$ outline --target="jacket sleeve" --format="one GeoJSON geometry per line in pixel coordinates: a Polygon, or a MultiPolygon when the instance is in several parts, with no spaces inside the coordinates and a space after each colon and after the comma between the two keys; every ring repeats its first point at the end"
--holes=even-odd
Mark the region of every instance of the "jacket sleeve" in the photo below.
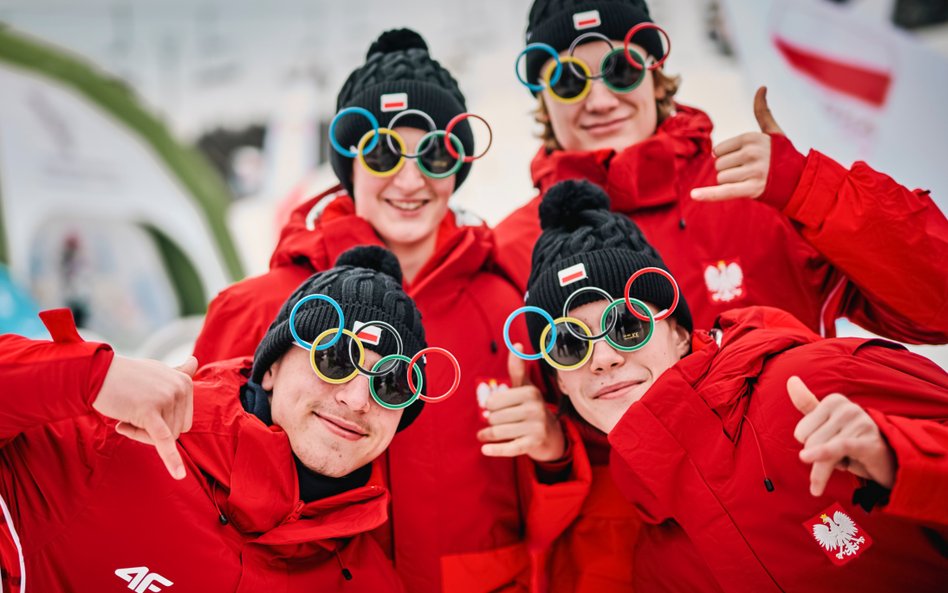
{"type": "Polygon", "coordinates": [[[553,484],[545,484],[537,478],[536,464],[525,455],[517,459],[521,465],[519,469],[526,506],[526,540],[531,550],[542,550],[548,548],[556,538],[560,536],[578,515],[589,490],[592,478],[592,470],[580,435],[573,423],[566,418],[562,418],[561,422],[571,455],[569,475],[553,484]]]}
{"type": "Polygon", "coordinates": [[[869,347],[860,348],[856,353],[856,357],[876,362],[888,376],[866,374],[865,382],[879,397],[868,400],[853,399],[863,406],[877,425],[896,457],[897,469],[894,485],[887,504],[881,507],[884,512],[915,521],[948,527],[948,508],[945,504],[944,493],[948,491],[948,375],[934,363],[922,357],[906,351],[870,346],[881,341],[871,341],[869,347]]]}
{"type": "Polygon", "coordinates": [[[55,341],[33,340],[10,334],[0,336],[0,373],[4,378],[5,386],[0,392],[0,406],[5,411],[0,416],[0,443],[4,444],[20,433],[30,428],[93,412],[92,403],[100,390],[113,358],[113,352],[107,344],[83,342],[76,332],[68,311],[58,310],[41,314],[55,341]]]}
{"type": "MultiPolygon", "coordinates": [[[[877,334],[908,343],[948,343],[948,278],[944,266],[948,253],[948,221],[926,191],[908,189],[859,161],[848,170],[818,151],[811,151],[804,159],[783,136],[775,135],[773,141],[770,178],[762,200],[779,208],[796,224],[802,236],[832,265],[830,278],[820,278],[826,307],[824,317],[827,328],[835,318],[842,316],[877,334]]],[[[826,273],[817,266],[808,266],[816,273],[826,273]]]]}

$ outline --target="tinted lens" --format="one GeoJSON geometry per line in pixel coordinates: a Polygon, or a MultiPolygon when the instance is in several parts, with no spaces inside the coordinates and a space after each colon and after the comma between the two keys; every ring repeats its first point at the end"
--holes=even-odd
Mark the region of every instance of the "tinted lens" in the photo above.
{"type": "Polygon", "coordinates": [[[444,135],[433,136],[428,137],[417,147],[417,151],[423,154],[419,157],[427,171],[436,174],[444,174],[451,170],[456,164],[458,159],[452,156],[448,151],[444,143],[444,135]]]}
{"type": "MultiPolygon", "coordinates": [[[[373,149],[364,155],[364,159],[367,165],[375,171],[382,173],[390,171],[396,167],[400,159],[400,155],[395,152],[393,152],[384,133],[373,149]]],[[[393,140],[393,144],[397,146],[397,142],[393,140]]]]}
{"type": "MultiPolygon", "coordinates": [[[[393,361],[396,367],[391,372],[379,377],[374,377],[370,379],[373,383],[376,394],[381,400],[391,405],[398,405],[403,404],[411,398],[413,393],[408,384],[406,369],[406,363],[397,360],[393,361]]],[[[391,362],[385,364],[385,368],[389,367],[391,362]]]]}
{"type": "MultiPolygon", "coordinates": [[[[605,57],[602,64],[602,72],[606,73],[604,77],[606,81],[613,90],[622,91],[628,91],[634,89],[641,81],[646,71],[644,67],[637,69],[632,66],[622,55],[622,50],[621,48],[611,52],[605,57]]],[[[633,59],[638,59],[637,55],[633,55],[633,59]]]]}
{"type": "MultiPolygon", "coordinates": [[[[324,350],[316,350],[314,357],[315,362],[321,373],[332,379],[343,379],[352,374],[355,370],[347,350],[351,339],[344,335],[334,346],[324,350]]],[[[327,343],[333,338],[335,334],[329,334],[320,341],[320,345],[327,343]]]]}
{"type": "MultiPolygon", "coordinates": [[[[573,72],[573,69],[564,64],[559,81],[550,88],[558,96],[565,99],[570,99],[579,96],[585,88],[588,82],[584,77],[579,76],[573,72]]],[[[578,67],[575,68],[579,71],[578,67]]]]}
{"type": "Polygon", "coordinates": [[[623,307],[618,320],[613,328],[608,335],[615,342],[621,346],[626,347],[633,347],[642,343],[648,333],[648,322],[644,322],[638,319],[623,307]]]}
{"type": "MultiPolygon", "coordinates": [[[[556,325],[556,341],[552,350],[548,355],[556,362],[564,366],[572,366],[578,364],[585,356],[590,346],[590,342],[578,338],[571,333],[567,327],[567,322],[563,322],[556,325]]],[[[574,324],[571,324],[574,331],[582,335],[584,333],[582,328],[574,324]]]]}

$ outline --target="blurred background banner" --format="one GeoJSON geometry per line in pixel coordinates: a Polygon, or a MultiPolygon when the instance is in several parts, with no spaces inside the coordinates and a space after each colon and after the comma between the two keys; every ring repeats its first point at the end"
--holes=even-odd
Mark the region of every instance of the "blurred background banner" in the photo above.
{"type": "Polygon", "coordinates": [[[203,312],[207,299],[241,274],[223,219],[227,191],[211,170],[200,171],[196,153],[176,144],[158,122],[145,115],[129,91],[61,51],[6,30],[0,32],[0,88],[4,89],[0,112],[0,167],[4,254],[12,277],[27,287],[40,308],[69,306],[80,325],[122,347],[134,346],[179,316],[203,312]]]}
{"type": "MultiPolygon", "coordinates": [[[[181,360],[197,332],[208,300],[231,281],[265,270],[280,227],[293,206],[337,182],[328,166],[328,131],[340,86],[381,31],[408,26],[424,35],[432,55],[455,75],[472,111],[488,119],[495,141],[451,203],[492,224],[535,195],[528,167],[539,146],[535,99],[514,78],[514,60],[522,48],[530,0],[119,0],[0,0],[0,265],[0,324],[35,328],[35,309],[70,306],[88,334],[103,337],[127,353],[181,360]]],[[[774,117],[800,151],[817,148],[847,166],[860,159],[911,187],[928,188],[944,210],[948,193],[948,115],[948,0],[649,0],[651,16],[669,32],[674,47],[665,69],[684,78],[677,99],[706,111],[715,123],[714,142],[757,129],[751,102],[757,85],[766,84],[774,117]]],[[[946,366],[948,348],[918,349],[946,366]]],[[[842,320],[840,334],[859,335],[863,331],[842,320]]],[[[475,136],[482,147],[487,138],[475,124],[475,136]]]]}
{"type": "Polygon", "coordinates": [[[929,189],[943,210],[948,201],[948,168],[942,165],[948,155],[948,59],[887,20],[878,19],[876,14],[855,12],[851,7],[819,0],[728,0],[724,3],[727,23],[737,53],[751,86],[768,85],[772,108],[778,121],[799,148],[814,147],[845,164],[862,159],[910,188],[929,189]]]}

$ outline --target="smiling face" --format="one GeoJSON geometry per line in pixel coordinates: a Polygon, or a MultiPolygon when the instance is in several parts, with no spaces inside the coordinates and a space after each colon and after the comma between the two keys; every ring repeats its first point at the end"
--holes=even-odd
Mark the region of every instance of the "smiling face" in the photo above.
{"type": "MultiPolygon", "coordinates": [[[[316,375],[310,365],[309,352],[292,345],[287,352],[271,366],[264,376],[261,384],[264,389],[271,392],[271,411],[273,422],[287,433],[293,451],[306,467],[315,472],[332,477],[342,477],[369,463],[379,456],[390,443],[395,434],[402,415],[402,410],[389,410],[375,403],[370,394],[367,378],[361,375],[344,384],[336,385],[325,382],[316,375]]],[[[366,349],[364,365],[371,368],[381,357],[376,353],[366,349]]]]}
{"type": "MultiPolygon", "coordinates": [[[[656,87],[653,72],[649,71],[640,85],[631,91],[624,93],[611,91],[601,80],[594,80],[587,96],[578,102],[569,104],[556,100],[546,89],[541,95],[552,130],[559,145],[563,150],[586,151],[608,148],[620,150],[649,138],[655,133],[658,123],[658,110],[655,101],[664,97],[664,89],[656,87]]],[[[587,63],[594,75],[599,74],[599,68],[603,58],[610,48],[603,42],[589,42],[577,47],[573,55],[587,63]]],[[[641,55],[646,56],[645,50],[639,46],[630,44],[641,55]]],[[[622,47],[622,40],[612,40],[614,47],[622,47]]],[[[552,63],[552,59],[543,67],[542,72],[552,63]]],[[[566,57],[568,53],[562,52],[560,57],[566,57]]]]}
{"type": "MultiPolygon", "coordinates": [[[[378,177],[370,173],[358,162],[353,163],[353,197],[357,216],[367,220],[390,248],[411,247],[433,239],[441,222],[448,210],[448,201],[455,188],[456,175],[441,179],[430,178],[420,171],[415,159],[408,159],[397,173],[388,177],[378,177]]],[[[399,127],[395,131],[404,139],[406,147],[405,152],[411,154],[416,153],[418,141],[425,133],[417,128],[399,127]]]]}
{"type": "MultiPolygon", "coordinates": [[[[629,407],[641,398],[660,375],[677,363],[688,352],[690,334],[672,318],[655,323],[654,333],[645,347],[633,352],[622,352],[614,349],[604,340],[593,342],[593,355],[584,366],[572,371],[556,371],[557,384],[563,394],[567,395],[574,408],[585,420],[606,434],[612,430],[629,407]]],[[[590,327],[599,327],[602,315],[607,305],[606,301],[599,300],[572,309],[568,314],[583,321],[590,327]]],[[[658,310],[650,305],[653,313],[658,310]]]]}

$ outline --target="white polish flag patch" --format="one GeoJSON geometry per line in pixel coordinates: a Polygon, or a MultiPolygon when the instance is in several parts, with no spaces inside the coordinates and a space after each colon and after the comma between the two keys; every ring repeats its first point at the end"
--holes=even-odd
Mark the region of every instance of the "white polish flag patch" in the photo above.
{"type": "Polygon", "coordinates": [[[381,327],[375,326],[363,327],[366,323],[355,321],[353,326],[354,332],[363,343],[378,346],[380,341],[382,329],[381,327]]]}
{"type": "Polygon", "coordinates": [[[573,14],[574,29],[579,30],[583,30],[597,27],[601,25],[601,18],[598,10],[591,10],[573,14]]]}
{"type": "Polygon", "coordinates": [[[584,263],[579,263],[563,269],[558,272],[559,283],[562,288],[570,284],[587,278],[588,277],[584,263]]]}
{"type": "Polygon", "coordinates": [[[380,99],[381,103],[380,110],[384,112],[401,111],[407,109],[407,93],[391,93],[382,95],[380,99]]]}

